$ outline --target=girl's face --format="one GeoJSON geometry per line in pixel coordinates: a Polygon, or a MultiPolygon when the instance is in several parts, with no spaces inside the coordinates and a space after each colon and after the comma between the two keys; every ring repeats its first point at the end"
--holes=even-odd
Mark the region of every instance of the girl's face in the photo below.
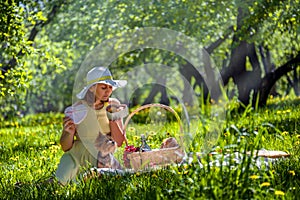
{"type": "Polygon", "coordinates": [[[94,93],[96,102],[98,100],[99,100],[103,102],[108,101],[108,100],[112,93],[112,88],[113,90],[112,86],[101,83],[99,83],[95,85],[90,88],[90,91],[94,93]]]}

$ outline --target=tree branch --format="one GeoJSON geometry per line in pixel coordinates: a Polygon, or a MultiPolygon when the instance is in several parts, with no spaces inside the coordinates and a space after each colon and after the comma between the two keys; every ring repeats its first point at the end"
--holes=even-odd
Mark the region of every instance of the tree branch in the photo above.
{"type": "MultiPolygon", "coordinates": [[[[28,38],[28,41],[34,41],[34,40],[38,33],[41,29],[43,27],[51,22],[54,18],[55,17],[58,10],[64,2],[65,1],[59,1],[59,4],[53,6],[51,12],[48,14],[47,19],[46,21],[40,21],[37,23],[35,25],[32,29],[28,38]]],[[[14,68],[17,64],[17,57],[20,57],[24,55],[25,54],[22,48],[18,53],[16,57],[14,57],[9,61],[7,65],[2,68],[2,71],[5,72],[10,69],[14,68]]]]}
{"type": "Polygon", "coordinates": [[[298,52],[298,55],[294,58],[290,60],[286,63],[275,70],[273,72],[274,75],[273,75],[275,79],[275,83],[278,80],[284,75],[291,71],[296,67],[298,67],[294,65],[296,65],[300,66],[299,63],[300,65],[300,52],[298,52]]]}
{"type": "Polygon", "coordinates": [[[225,34],[226,35],[224,35],[220,38],[207,47],[203,49],[205,49],[206,50],[208,54],[210,54],[225,41],[233,31],[233,26],[230,26],[227,30],[225,34]]]}
{"type": "Polygon", "coordinates": [[[300,52],[298,52],[298,55],[294,58],[288,61],[288,62],[274,70],[267,74],[266,75],[262,80],[261,82],[259,92],[260,90],[260,99],[259,104],[261,105],[265,105],[267,100],[267,98],[271,90],[271,89],[278,80],[283,76],[287,74],[287,73],[300,66],[300,52]]]}

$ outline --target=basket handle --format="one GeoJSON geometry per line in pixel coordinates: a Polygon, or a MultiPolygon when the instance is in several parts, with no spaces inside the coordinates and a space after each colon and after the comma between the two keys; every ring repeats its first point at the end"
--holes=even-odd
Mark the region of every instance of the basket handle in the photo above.
{"type": "Polygon", "coordinates": [[[153,104],[147,104],[139,107],[129,114],[124,123],[123,130],[123,134],[125,139],[125,143],[127,147],[128,146],[128,142],[126,136],[126,128],[130,120],[135,114],[144,109],[152,107],[160,107],[165,109],[173,113],[177,120],[180,126],[180,130],[182,134],[183,133],[183,129],[182,124],[180,118],[177,113],[174,109],[166,105],[161,104],[157,103],[153,104]]]}

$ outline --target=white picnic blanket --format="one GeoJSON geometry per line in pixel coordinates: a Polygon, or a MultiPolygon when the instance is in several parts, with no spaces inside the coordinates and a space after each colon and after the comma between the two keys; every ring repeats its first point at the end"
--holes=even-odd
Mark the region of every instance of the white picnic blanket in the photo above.
{"type": "MultiPolygon", "coordinates": [[[[208,154],[191,152],[184,158],[182,162],[176,165],[178,166],[186,164],[198,163],[201,169],[208,165],[212,167],[217,167],[226,166],[232,169],[238,168],[242,163],[246,167],[248,163],[250,168],[256,167],[262,170],[268,170],[270,166],[280,160],[284,159],[289,156],[289,155],[284,152],[280,151],[273,151],[263,149],[253,152],[251,157],[251,152],[244,153],[238,152],[228,153],[224,154],[216,152],[212,152],[208,154]]],[[[132,174],[137,172],[132,169],[122,169],[124,170],[105,168],[91,168],[90,170],[99,173],[97,174],[119,175],[132,174]]],[[[150,169],[144,169],[145,172],[151,170],[159,169],[163,168],[158,166],[150,169]]]]}
{"type": "Polygon", "coordinates": [[[239,152],[225,153],[226,154],[216,152],[212,152],[208,154],[200,153],[191,153],[184,159],[182,163],[190,164],[195,161],[195,156],[197,159],[197,161],[200,167],[202,168],[208,165],[211,166],[218,167],[223,166],[227,166],[231,168],[235,168],[244,163],[245,164],[250,162],[250,168],[256,167],[260,169],[269,169],[270,166],[278,161],[284,159],[290,155],[286,153],[281,151],[276,151],[262,149],[253,152],[251,157],[251,152],[243,153],[239,152]]]}

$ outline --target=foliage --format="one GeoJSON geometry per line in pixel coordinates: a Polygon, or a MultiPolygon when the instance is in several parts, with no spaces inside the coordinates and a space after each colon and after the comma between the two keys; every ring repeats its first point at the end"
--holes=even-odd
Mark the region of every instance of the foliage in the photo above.
{"type": "MultiPolygon", "coordinates": [[[[42,37],[43,44],[41,45],[35,39],[37,34],[43,31],[43,27],[51,21],[57,11],[56,8],[64,2],[60,1],[17,1],[1,1],[1,45],[2,49],[0,57],[1,64],[0,65],[1,69],[0,73],[1,85],[1,96],[0,100],[1,106],[1,119],[7,118],[25,113],[29,113],[28,105],[34,106],[37,102],[30,101],[30,96],[38,90],[39,95],[46,91],[50,91],[49,82],[55,79],[58,74],[65,70],[65,66],[58,55],[64,56],[59,48],[60,44],[58,45],[50,44],[46,37],[42,37]],[[43,76],[42,81],[38,78],[43,76]],[[36,66],[32,63],[38,63],[36,66]]],[[[42,106],[45,112],[47,105],[47,104],[42,106]]],[[[34,96],[34,100],[40,98],[40,96],[34,96]]],[[[37,108],[35,111],[39,111],[37,108]]]]}
{"type": "MultiPolygon", "coordinates": [[[[58,142],[61,129],[61,123],[58,119],[62,115],[48,114],[42,114],[28,118],[28,124],[24,121],[14,125],[4,127],[0,129],[1,142],[0,147],[0,181],[0,199],[91,199],[101,198],[106,199],[196,199],[221,199],[225,198],[232,199],[293,199],[300,195],[299,184],[300,165],[299,160],[299,149],[300,139],[298,130],[299,108],[299,99],[272,99],[267,108],[261,108],[256,110],[251,107],[242,112],[235,109],[237,105],[233,102],[228,105],[229,112],[226,121],[226,126],[216,144],[215,149],[221,157],[217,158],[216,161],[225,159],[225,153],[243,152],[261,148],[286,151],[292,155],[286,159],[280,159],[269,166],[259,168],[254,166],[250,156],[243,159],[238,163],[231,161],[231,167],[225,166],[204,165],[215,159],[208,155],[202,154],[201,159],[202,166],[197,162],[179,166],[171,166],[156,170],[137,172],[133,174],[117,175],[105,174],[99,178],[94,178],[65,186],[61,186],[55,182],[49,185],[45,182],[54,172],[62,154],[58,142]]],[[[135,124],[129,126],[128,139],[130,143],[136,145],[140,143],[138,134],[148,132],[148,140],[151,147],[157,148],[164,137],[167,129],[171,135],[176,134],[179,127],[171,124],[162,129],[158,126],[150,126],[146,124],[135,124]]],[[[202,129],[192,129],[197,131],[193,133],[201,137],[202,129]]],[[[118,149],[117,156],[122,156],[122,147],[118,149]]]]}
{"type": "MultiPolygon", "coordinates": [[[[22,40],[26,34],[26,30],[25,26],[23,22],[25,14],[24,8],[18,7],[18,2],[12,1],[13,2],[5,1],[0,4],[1,12],[1,26],[0,39],[1,43],[0,66],[1,67],[0,76],[1,83],[0,84],[1,88],[0,95],[1,112],[0,119],[3,120],[3,115],[13,111],[14,112],[19,112],[20,108],[18,107],[24,104],[24,100],[26,93],[19,93],[19,91],[25,90],[29,85],[28,83],[31,78],[26,70],[19,66],[14,69],[6,71],[2,70],[9,62],[12,57],[17,57],[20,48],[24,47],[24,53],[32,50],[30,47],[30,42],[22,40]],[[20,99],[18,103],[12,103],[17,102],[16,99],[20,99]]],[[[22,60],[18,60],[21,67],[23,63],[24,64],[22,60]]]]}
{"type": "MultiPolygon", "coordinates": [[[[230,51],[233,47],[232,42],[232,35],[237,29],[237,22],[238,8],[242,8],[249,14],[246,18],[240,33],[241,39],[245,38],[269,49],[272,54],[272,62],[277,67],[283,64],[299,52],[299,20],[296,16],[299,12],[299,0],[279,1],[266,1],[256,0],[244,2],[239,0],[225,1],[188,1],[184,0],[172,1],[153,1],[141,0],[128,2],[111,0],[105,1],[92,0],[71,2],[54,0],[50,1],[20,1],[15,0],[1,2],[1,13],[3,32],[1,32],[1,88],[1,117],[8,117],[10,112],[19,115],[38,112],[59,111],[71,103],[72,87],[77,70],[87,54],[103,41],[114,37],[129,29],[136,29],[140,27],[162,27],[177,31],[194,38],[205,47],[209,48],[215,41],[224,40],[210,53],[219,70],[228,63],[230,51]],[[8,71],[4,70],[13,59],[17,60],[17,65],[8,71]],[[33,41],[29,39],[33,30],[37,31],[33,41]],[[59,10],[52,15],[55,7],[59,10]]],[[[148,51],[129,52],[111,65],[113,74],[117,74],[141,63],[154,61],[158,63],[162,63],[176,67],[177,58],[167,53],[148,51]]],[[[287,83],[285,79],[280,85],[285,86],[287,83]]],[[[278,88],[285,90],[286,86],[278,88]]]]}

